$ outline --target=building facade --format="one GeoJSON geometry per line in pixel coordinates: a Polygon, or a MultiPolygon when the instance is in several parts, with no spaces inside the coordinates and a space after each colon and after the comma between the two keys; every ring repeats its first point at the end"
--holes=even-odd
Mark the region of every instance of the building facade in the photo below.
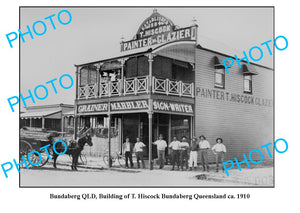
{"type": "Polygon", "coordinates": [[[171,21],[154,10],[151,16],[146,19],[140,26],[133,39],[129,41],[121,41],[121,55],[112,58],[76,65],[75,133],[79,134],[82,129],[90,128],[94,131],[92,153],[97,157],[109,152],[113,154],[121,151],[125,137],[129,137],[133,143],[138,136],[146,145],[145,156],[152,159],[153,151],[152,143],[161,133],[169,144],[174,136],[178,138],[204,135],[213,146],[217,137],[221,137],[228,148],[227,159],[242,158],[242,154],[267,143],[273,140],[273,69],[256,64],[248,64],[244,62],[241,69],[236,65],[230,68],[230,73],[226,75],[224,67],[220,62],[230,56],[201,47],[197,42],[197,32],[198,26],[194,24],[188,27],[180,28],[171,21]]]}
{"type": "Polygon", "coordinates": [[[26,127],[26,128],[46,130],[62,132],[73,134],[74,132],[74,105],[62,104],[53,104],[49,105],[32,106],[26,107],[26,112],[20,113],[20,128],[26,127]]]}

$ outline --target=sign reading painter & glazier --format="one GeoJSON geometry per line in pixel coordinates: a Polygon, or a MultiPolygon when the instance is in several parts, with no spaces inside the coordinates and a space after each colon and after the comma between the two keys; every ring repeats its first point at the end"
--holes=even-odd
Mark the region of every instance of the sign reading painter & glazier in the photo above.
{"type": "Polygon", "coordinates": [[[162,44],[175,41],[185,40],[192,41],[196,41],[197,35],[197,26],[193,26],[184,28],[178,28],[174,25],[172,21],[164,17],[155,11],[150,17],[143,22],[135,36],[132,40],[121,42],[121,52],[150,46],[158,44],[162,44]]]}

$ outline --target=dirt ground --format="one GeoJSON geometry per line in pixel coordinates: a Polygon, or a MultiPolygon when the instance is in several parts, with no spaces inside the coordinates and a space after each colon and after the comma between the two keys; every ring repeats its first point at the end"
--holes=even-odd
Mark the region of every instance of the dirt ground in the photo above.
{"type": "Polygon", "coordinates": [[[72,160],[66,155],[58,158],[57,169],[54,169],[51,161],[43,167],[35,167],[28,169],[22,169],[20,175],[20,186],[29,187],[57,187],[121,187],[153,187],[157,186],[162,187],[230,187],[234,186],[241,187],[273,187],[273,167],[269,165],[263,166],[256,168],[242,168],[241,172],[237,168],[229,170],[229,177],[222,171],[217,173],[212,164],[210,172],[204,172],[199,168],[195,171],[171,171],[171,166],[167,165],[161,170],[155,166],[153,170],[145,169],[128,169],[117,167],[107,168],[101,159],[94,157],[88,157],[88,162],[86,166],[79,166],[78,171],[71,171],[70,165],[72,160]]]}

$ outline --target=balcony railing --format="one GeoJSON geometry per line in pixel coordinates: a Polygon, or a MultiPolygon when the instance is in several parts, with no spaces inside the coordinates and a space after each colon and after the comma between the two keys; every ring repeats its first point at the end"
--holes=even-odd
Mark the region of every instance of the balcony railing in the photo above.
{"type": "MultiPolygon", "coordinates": [[[[79,99],[86,99],[102,97],[124,96],[128,95],[147,94],[149,93],[149,76],[140,76],[142,77],[131,78],[115,81],[111,81],[85,85],[79,87],[79,99]]],[[[194,83],[187,83],[180,81],[174,81],[167,79],[160,79],[152,76],[152,93],[179,96],[190,97],[194,98],[194,83]]]]}

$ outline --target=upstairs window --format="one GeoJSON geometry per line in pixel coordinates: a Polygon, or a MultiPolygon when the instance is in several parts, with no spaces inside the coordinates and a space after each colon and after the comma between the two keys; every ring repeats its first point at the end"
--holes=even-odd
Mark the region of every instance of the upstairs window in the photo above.
{"type": "Polygon", "coordinates": [[[80,70],[80,86],[83,86],[89,84],[95,84],[97,81],[97,72],[95,68],[94,67],[90,68],[89,67],[85,67],[80,70]]]}
{"type": "Polygon", "coordinates": [[[251,65],[248,65],[248,66],[244,64],[243,66],[242,64],[242,69],[244,85],[244,93],[252,94],[253,92],[253,85],[252,81],[253,75],[257,75],[258,73],[255,69],[255,67],[251,65]]]}
{"type": "Polygon", "coordinates": [[[222,67],[221,69],[216,68],[215,71],[215,84],[214,84],[216,88],[220,88],[224,89],[225,87],[225,71],[222,67]]]}
{"type": "Polygon", "coordinates": [[[247,93],[252,94],[252,75],[250,74],[246,75],[248,74],[244,74],[244,93],[247,93]]]}

